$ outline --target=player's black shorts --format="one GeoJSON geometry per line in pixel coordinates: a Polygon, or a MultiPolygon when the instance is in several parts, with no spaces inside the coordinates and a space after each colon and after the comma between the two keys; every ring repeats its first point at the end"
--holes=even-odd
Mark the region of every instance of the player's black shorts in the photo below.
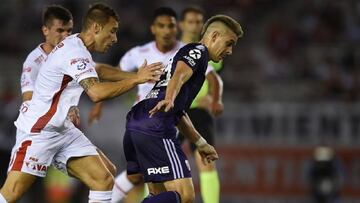
{"type": "MultiPolygon", "coordinates": [[[[214,119],[213,117],[207,110],[199,108],[188,109],[187,113],[189,116],[195,128],[201,135],[209,144],[214,146],[214,136],[215,130],[214,123],[214,119]]],[[[197,149],[195,145],[191,143],[190,147],[193,152],[197,149]]],[[[183,135],[179,134],[179,138],[182,142],[185,138],[183,135]]]]}
{"type": "Polygon", "coordinates": [[[145,182],[153,182],[155,183],[178,179],[191,177],[190,167],[186,156],[182,150],[179,140],[175,136],[166,139],[161,137],[148,135],[138,132],[126,130],[123,142],[124,152],[127,163],[127,171],[128,175],[142,173],[144,177],[145,182]]]}

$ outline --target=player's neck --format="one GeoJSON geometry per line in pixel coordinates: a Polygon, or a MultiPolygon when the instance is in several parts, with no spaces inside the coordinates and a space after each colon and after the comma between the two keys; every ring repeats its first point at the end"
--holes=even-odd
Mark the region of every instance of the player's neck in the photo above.
{"type": "Polygon", "coordinates": [[[175,47],[177,43],[176,42],[173,44],[169,46],[162,46],[158,43],[156,41],[155,45],[156,43],[156,47],[160,52],[165,53],[169,52],[170,51],[175,47]]]}
{"type": "Polygon", "coordinates": [[[186,44],[191,43],[195,43],[199,41],[199,37],[197,35],[187,34],[183,34],[181,38],[181,41],[186,44]]]}
{"type": "Polygon", "coordinates": [[[81,32],[78,37],[81,39],[85,46],[90,52],[93,51],[94,46],[94,42],[93,35],[90,34],[86,32],[81,32]]]}
{"type": "Polygon", "coordinates": [[[40,46],[41,48],[44,52],[44,53],[48,55],[53,49],[55,47],[53,46],[49,43],[47,42],[45,42],[40,46]]]}

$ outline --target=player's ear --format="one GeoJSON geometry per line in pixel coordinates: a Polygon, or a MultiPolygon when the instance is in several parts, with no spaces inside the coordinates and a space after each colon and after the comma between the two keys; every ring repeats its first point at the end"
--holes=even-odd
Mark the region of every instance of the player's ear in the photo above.
{"type": "Polygon", "coordinates": [[[43,25],[41,29],[44,36],[48,36],[49,32],[49,28],[47,26],[43,25]]]}
{"type": "Polygon", "coordinates": [[[93,27],[95,34],[98,34],[103,28],[103,26],[97,23],[95,23],[94,22],[93,27]]]}
{"type": "Polygon", "coordinates": [[[150,27],[151,32],[154,36],[155,34],[155,26],[152,24],[150,27]]]}
{"type": "Polygon", "coordinates": [[[220,33],[219,32],[215,30],[215,31],[212,32],[210,36],[211,36],[211,40],[212,42],[216,41],[216,40],[220,35],[220,33]]]}

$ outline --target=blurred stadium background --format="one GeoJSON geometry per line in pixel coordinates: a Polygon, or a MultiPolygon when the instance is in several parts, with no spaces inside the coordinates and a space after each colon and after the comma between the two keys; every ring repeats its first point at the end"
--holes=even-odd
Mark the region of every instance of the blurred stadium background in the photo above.
{"type": "MultiPolygon", "coordinates": [[[[152,39],[149,28],[151,14],[154,9],[160,6],[169,6],[179,12],[188,5],[200,5],[206,12],[207,17],[219,13],[228,14],[241,22],[245,33],[235,49],[233,55],[225,61],[225,66],[221,74],[225,84],[224,94],[225,112],[217,120],[217,148],[221,157],[217,165],[220,171],[222,192],[220,202],[227,203],[237,202],[246,203],[302,203],[313,202],[314,192],[339,196],[338,202],[349,203],[360,202],[360,14],[360,0],[220,0],[176,0],[172,1],[158,0],[109,0],[104,1],[115,8],[121,19],[118,42],[107,54],[94,56],[95,61],[116,65],[123,54],[131,47],[142,44],[152,39]],[[335,151],[334,156],[321,149],[314,153],[320,145],[335,151]],[[328,164],[318,165],[324,157],[329,159],[328,164]]],[[[87,0],[2,0],[0,7],[0,59],[0,149],[1,168],[6,169],[9,158],[6,154],[15,142],[15,130],[13,123],[17,116],[20,99],[19,77],[26,55],[43,40],[41,32],[41,12],[44,5],[55,3],[63,5],[73,13],[76,33],[80,30],[81,18],[91,1],[87,0]]],[[[87,126],[87,115],[92,102],[84,95],[80,103],[83,129],[91,140],[105,152],[120,169],[125,168],[122,147],[122,134],[124,130],[124,118],[133,101],[134,93],[130,93],[119,98],[106,102],[102,120],[92,126],[87,126]]],[[[78,196],[87,196],[87,192],[78,192],[78,196]]],[[[1,185],[5,174],[1,174],[1,185]]]]}

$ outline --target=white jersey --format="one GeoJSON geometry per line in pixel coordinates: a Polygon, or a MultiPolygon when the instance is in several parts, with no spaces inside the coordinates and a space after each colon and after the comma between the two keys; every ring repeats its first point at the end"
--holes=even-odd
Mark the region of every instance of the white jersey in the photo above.
{"type": "Polygon", "coordinates": [[[22,105],[18,119],[15,122],[16,127],[24,132],[33,134],[40,133],[41,130],[50,130],[61,131],[66,128],[65,122],[70,106],[77,106],[83,89],[78,83],[85,78],[98,77],[95,68],[95,64],[92,59],[91,55],[84,45],[81,39],[76,34],[68,37],[56,46],[48,56],[41,68],[36,79],[33,94],[32,100],[22,105]]]}
{"type": "Polygon", "coordinates": [[[23,62],[23,67],[21,77],[21,92],[23,93],[28,91],[32,91],[34,90],[34,86],[37,75],[40,68],[47,57],[47,55],[43,50],[41,47],[42,44],[40,44],[28,55],[24,63],[23,62]]]}
{"type": "MultiPolygon", "coordinates": [[[[136,71],[143,63],[146,58],[148,64],[158,62],[162,62],[163,64],[167,64],[169,59],[173,57],[179,49],[186,45],[178,40],[176,44],[173,49],[165,53],[159,51],[154,40],[148,43],[141,46],[137,46],[131,49],[127,52],[125,54],[121,59],[119,65],[122,70],[131,72],[136,71]]],[[[140,84],[138,85],[137,98],[135,102],[136,103],[145,99],[147,94],[150,92],[154,85],[154,83],[147,82],[149,83],[140,84]]],[[[214,69],[209,65],[207,69],[206,74],[214,69]]]]}

